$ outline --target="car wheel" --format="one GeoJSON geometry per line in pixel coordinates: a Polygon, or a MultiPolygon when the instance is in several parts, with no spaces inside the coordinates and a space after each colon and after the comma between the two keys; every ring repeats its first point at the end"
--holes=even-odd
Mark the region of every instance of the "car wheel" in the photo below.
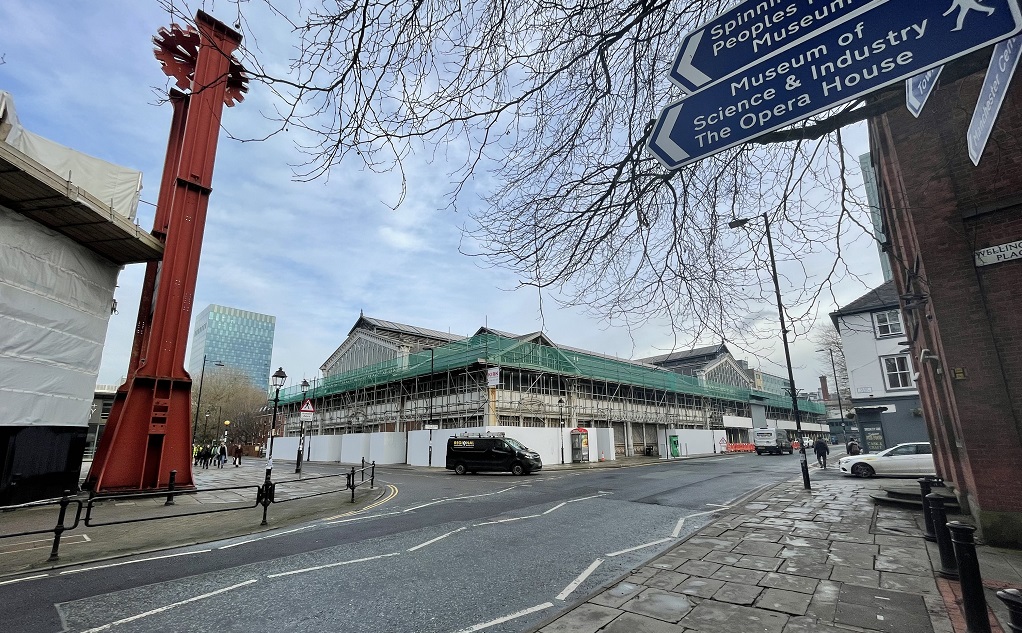
{"type": "Polygon", "coordinates": [[[789,455],[792,455],[793,453],[793,449],[791,448],[789,448],[787,452],[788,452],[789,455]]]}
{"type": "Polygon", "coordinates": [[[462,475],[466,474],[467,471],[465,465],[461,463],[460,463],[455,466],[454,472],[458,475],[462,475]]]}
{"type": "Polygon", "coordinates": [[[865,478],[872,478],[875,474],[875,470],[867,464],[862,463],[858,463],[852,466],[851,471],[852,474],[858,477],[865,478]]]}
{"type": "Polygon", "coordinates": [[[525,471],[522,465],[518,463],[512,465],[511,470],[512,474],[517,476],[524,475],[525,471]]]}
{"type": "Polygon", "coordinates": [[[758,455],[762,455],[762,451],[758,449],[756,449],[756,454],[758,455]]]}

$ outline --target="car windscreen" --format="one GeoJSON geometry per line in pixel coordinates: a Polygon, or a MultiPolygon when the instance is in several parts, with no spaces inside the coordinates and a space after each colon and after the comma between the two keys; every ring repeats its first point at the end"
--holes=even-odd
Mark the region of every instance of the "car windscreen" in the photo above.
{"type": "Polygon", "coordinates": [[[521,451],[529,451],[529,449],[520,443],[513,439],[509,438],[505,438],[505,442],[513,449],[521,451]]]}

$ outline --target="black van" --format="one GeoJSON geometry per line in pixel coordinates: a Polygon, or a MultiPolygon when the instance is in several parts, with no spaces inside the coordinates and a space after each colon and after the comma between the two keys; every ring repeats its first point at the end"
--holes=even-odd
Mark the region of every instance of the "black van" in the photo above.
{"type": "Polygon", "coordinates": [[[542,463],[539,454],[529,449],[514,439],[505,437],[501,434],[464,434],[448,438],[446,468],[460,475],[470,472],[474,473],[484,471],[508,471],[518,476],[542,469],[542,463]]]}

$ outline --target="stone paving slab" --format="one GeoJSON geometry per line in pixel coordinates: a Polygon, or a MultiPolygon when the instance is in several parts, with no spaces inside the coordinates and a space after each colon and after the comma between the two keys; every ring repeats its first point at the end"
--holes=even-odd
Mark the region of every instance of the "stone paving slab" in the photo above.
{"type": "MultiPolygon", "coordinates": [[[[776,486],[738,505],[665,554],[629,574],[626,580],[597,593],[581,606],[603,610],[581,612],[576,627],[554,628],[566,615],[545,626],[543,633],[574,631],[582,633],[680,633],[685,630],[706,633],[963,633],[952,628],[943,594],[934,577],[935,550],[923,540],[921,518],[911,511],[875,506],[869,495],[879,490],[879,482],[839,477],[814,481],[812,491],[803,491],[800,479],[776,486]],[[607,623],[593,630],[595,621],[607,623]]],[[[1010,577],[1022,578],[1010,562],[994,568],[1011,570],[1010,577]]]]}

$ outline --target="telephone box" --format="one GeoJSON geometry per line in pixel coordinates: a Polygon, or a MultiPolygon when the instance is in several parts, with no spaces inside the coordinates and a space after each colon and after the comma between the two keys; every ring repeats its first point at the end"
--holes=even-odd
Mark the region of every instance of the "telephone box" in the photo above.
{"type": "Polygon", "coordinates": [[[588,433],[587,429],[581,428],[575,428],[570,433],[571,455],[572,463],[580,463],[589,461],[589,446],[588,433]]]}

